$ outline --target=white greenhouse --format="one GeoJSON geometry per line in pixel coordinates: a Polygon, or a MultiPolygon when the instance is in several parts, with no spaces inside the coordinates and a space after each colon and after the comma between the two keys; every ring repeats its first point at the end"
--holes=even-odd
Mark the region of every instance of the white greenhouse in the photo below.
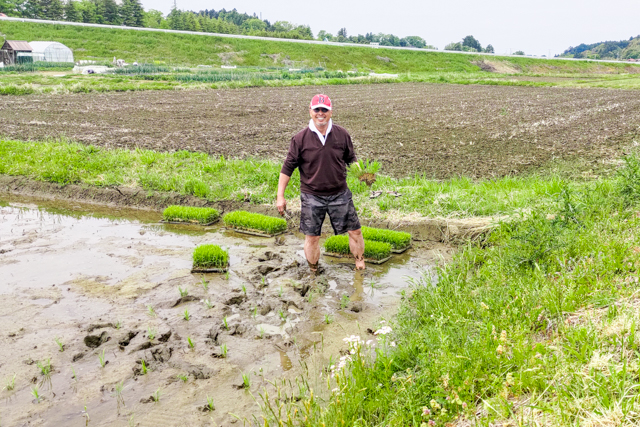
{"type": "Polygon", "coordinates": [[[33,61],[60,62],[64,62],[69,63],[74,62],[73,52],[66,46],[58,42],[44,41],[34,41],[28,43],[32,48],[32,53],[33,61]]]}

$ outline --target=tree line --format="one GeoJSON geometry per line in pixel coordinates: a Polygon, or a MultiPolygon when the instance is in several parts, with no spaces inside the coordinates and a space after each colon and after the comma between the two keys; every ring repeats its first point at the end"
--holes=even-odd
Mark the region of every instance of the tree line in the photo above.
{"type": "Polygon", "coordinates": [[[175,8],[166,16],[161,12],[151,9],[145,12],[139,0],[123,0],[120,5],[114,0],[0,0],[0,12],[13,17],[130,26],[228,34],[237,34],[294,39],[301,39],[363,44],[377,43],[382,46],[398,46],[437,49],[418,36],[409,36],[401,38],[393,34],[371,33],[348,36],[346,28],[340,29],[336,36],[322,29],[315,38],[309,26],[293,24],[287,21],[277,21],[273,23],[266,19],[262,20],[255,14],[251,15],[238,12],[235,8],[231,11],[208,9],[197,12],[180,10],[175,8]]]}
{"type": "Polygon", "coordinates": [[[468,35],[460,42],[454,42],[450,43],[445,46],[445,50],[454,51],[480,52],[491,53],[495,53],[493,46],[489,43],[484,49],[478,40],[472,35],[468,35]]]}
{"type": "Polygon", "coordinates": [[[563,52],[559,57],[596,59],[614,59],[618,60],[631,59],[636,59],[640,58],[640,36],[626,40],[598,42],[599,43],[587,44],[583,43],[575,47],[570,47],[563,52]]]}

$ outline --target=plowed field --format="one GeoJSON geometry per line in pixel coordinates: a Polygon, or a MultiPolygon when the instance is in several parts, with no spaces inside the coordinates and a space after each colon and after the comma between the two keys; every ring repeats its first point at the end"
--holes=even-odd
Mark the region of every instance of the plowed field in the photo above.
{"type": "Polygon", "coordinates": [[[108,147],[146,148],[165,151],[185,149],[230,157],[259,157],[281,161],[285,156],[291,136],[305,126],[309,119],[306,106],[313,94],[323,91],[331,96],[335,104],[334,121],[350,131],[359,156],[380,160],[385,174],[401,176],[423,173],[430,177],[443,178],[459,175],[482,178],[521,173],[542,167],[554,160],[580,160],[580,164],[599,163],[616,158],[640,136],[640,97],[636,91],[597,89],[533,88],[522,87],[443,85],[409,83],[320,87],[254,88],[228,90],[136,92],[96,94],[9,96],[0,98],[0,135],[22,140],[64,136],[85,143],[108,147]]]}

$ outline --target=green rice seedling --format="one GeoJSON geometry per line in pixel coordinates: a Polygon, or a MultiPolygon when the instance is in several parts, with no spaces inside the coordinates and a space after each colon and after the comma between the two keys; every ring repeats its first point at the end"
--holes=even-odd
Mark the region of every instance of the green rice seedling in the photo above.
{"type": "Polygon", "coordinates": [[[229,328],[227,317],[225,316],[223,319],[223,325],[226,330],[230,329],[229,328]]]}
{"type": "Polygon", "coordinates": [[[329,324],[333,322],[333,319],[331,315],[327,314],[324,315],[324,320],[326,324],[329,324]]]}
{"type": "Polygon", "coordinates": [[[99,359],[99,363],[102,368],[104,368],[105,367],[107,362],[105,360],[105,351],[104,348],[101,354],[98,354],[99,359]]]}
{"type": "Polygon", "coordinates": [[[185,383],[188,381],[188,376],[185,374],[179,374],[178,373],[177,378],[185,383]]]}
{"type": "Polygon", "coordinates": [[[213,305],[207,298],[206,300],[205,298],[204,303],[207,308],[207,309],[211,309],[213,306],[213,305]]]}
{"type": "Polygon", "coordinates": [[[90,421],[90,417],[87,410],[87,406],[85,404],[84,409],[82,412],[82,415],[85,419],[85,426],[88,426],[90,421]]]}
{"type": "Polygon", "coordinates": [[[254,307],[252,315],[254,319],[257,317],[257,307],[254,307]]]}
{"type": "Polygon", "coordinates": [[[151,397],[154,402],[157,403],[159,402],[160,398],[160,389],[157,389],[152,395],[151,397]]]}
{"type": "MultiPolygon", "coordinates": [[[[380,260],[389,257],[391,253],[391,244],[384,242],[380,242],[365,240],[365,249],[364,254],[365,258],[376,260],[380,260]]],[[[332,236],[325,240],[324,247],[327,252],[345,255],[351,254],[349,246],[348,236],[344,235],[338,235],[336,236],[332,236]]]]}
{"type": "Polygon", "coordinates": [[[214,222],[219,219],[220,214],[215,208],[193,207],[188,207],[171,205],[163,211],[163,220],[173,222],[182,222],[204,224],[208,224],[214,222]]]}
{"type": "Polygon", "coordinates": [[[242,291],[245,296],[247,295],[247,292],[246,285],[243,284],[242,287],[242,291]]]}
{"type": "Polygon", "coordinates": [[[185,308],[183,315],[184,320],[189,321],[190,319],[190,315],[187,308],[186,310],[185,308]]]}
{"type": "Polygon", "coordinates": [[[145,360],[143,359],[141,359],[141,373],[142,375],[146,375],[148,371],[145,360]]]}
{"type": "Polygon", "coordinates": [[[225,280],[229,280],[230,273],[227,271],[225,274],[225,280]]]}
{"type": "Polygon", "coordinates": [[[188,291],[185,287],[185,289],[183,289],[179,286],[178,288],[180,296],[183,297],[189,296],[188,295],[188,291]]]}
{"type": "Polygon", "coordinates": [[[147,332],[147,336],[150,341],[151,341],[155,338],[157,334],[157,330],[154,328],[150,326],[149,325],[147,332]]]}
{"type": "Polygon", "coordinates": [[[281,309],[278,313],[280,318],[285,321],[286,321],[287,316],[286,311],[285,311],[281,309]]]}
{"type": "Polygon", "coordinates": [[[264,287],[266,284],[266,278],[267,277],[263,276],[262,275],[261,282],[262,287],[264,287]]]}
{"type": "Polygon", "coordinates": [[[15,389],[15,384],[16,374],[14,374],[13,377],[8,380],[7,381],[5,387],[2,389],[6,389],[7,391],[11,391],[15,389]]]}
{"type": "Polygon", "coordinates": [[[274,234],[286,231],[287,227],[287,222],[283,219],[255,213],[251,213],[244,211],[237,211],[226,214],[223,219],[226,226],[234,228],[261,232],[269,234],[274,234]]]}
{"type": "Polygon", "coordinates": [[[113,397],[115,397],[117,402],[117,412],[119,416],[120,414],[120,408],[126,406],[124,400],[124,398],[122,394],[124,386],[123,381],[115,385],[113,397]]]}
{"type": "Polygon", "coordinates": [[[34,397],[36,401],[36,403],[39,403],[41,398],[39,393],[39,389],[38,385],[34,385],[31,389],[31,393],[34,397]]]}
{"type": "Polygon", "coordinates": [[[224,358],[228,357],[227,356],[228,349],[226,344],[222,344],[221,347],[221,356],[224,358]]]}
{"type": "Polygon", "coordinates": [[[411,233],[368,227],[362,227],[362,232],[364,239],[369,241],[384,242],[391,244],[392,249],[403,249],[410,245],[411,241],[411,233]]]}
{"type": "Polygon", "coordinates": [[[209,284],[210,283],[206,281],[204,277],[202,277],[201,280],[201,285],[206,293],[207,291],[208,293],[209,284]]]}
{"type": "Polygon", "coordinates": [[[151,305],[147,305],[147,314],[151,317],[155,317],[156,315],[156,313],[154,309],[151,305]]]}
{"type": "Polygon", "coordinates": [[[349,295],[343,294],[340,301],[340,305],[341,309],[345,309],[349,303],[350,299],[349,295]]]}
{"type": "Polygon", "coordinates": [[[260,327],[259,330],[260,337],[261,339],[264,338],[266,330],[262,327],[260,327]]]}
{"type": "Polygon", "coordinates": [[[188,337],[187,339],[189,348],[194,349],[195,345],[191,338],[192,337],[188,337]]]}
{"type": "Polygon", "coordinates": [[[250,375],[248,374],[244,374],[242,375],[243,381],[243,386],[245,389],[249,389],[250,387],[251,382],[250,375]]]}
{"type": "Polygon", "coordinates": [[[114,324],[115,329],[119,330],[120,329],[123,327],[123,323],[119,318],[114,324]]]}
{"type": "Polygon", "coordinates": [[[51,381],[52,367],[50,359],[46,359],[45,361],[35,363],[40,370],[42,377],[40,384],[40,386],[47,385],[51,388],[51,381]]]}
{"type": "Polygon", "coordinates": [[[59,337],[56,337],[54,340],[58,346],[59,347],[59,351],[62,352],[64,351],[64,345],[59,337]]]}
{"type": "Polygon", "coordinates": [[[215,409],[213,398],[207,395],[207,402],[206,407],[208,411],[214,411],[215,409]]]}
{"type": "Polygon", "coordinates": [[[222,249],[218,245],[208,244],[197,246],[193,253],[193,267],[210,268],[225,268],[228,264],[228,252],[222,249]]]}
{"type": "Polygon", "coordinates": [[[283,291],[284,293],[283,289],[282,284],[279,289],[279,294],[277,295],[281,298],[283,295],[283,291]]]}

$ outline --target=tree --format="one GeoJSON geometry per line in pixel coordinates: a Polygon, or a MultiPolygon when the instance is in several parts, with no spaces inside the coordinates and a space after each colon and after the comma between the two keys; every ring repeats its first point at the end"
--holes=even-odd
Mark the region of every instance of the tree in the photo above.
{"type": "Polygon", "coordinates": [[[3,13],[11,17],[22,17],[23,5],[24,1],[18,0],[0,0],[0,13],[3,13]]]}
{"type": "Polygon", "coordinates": [[[123,0],[122,5],[120,9],[120,13],[122,24],[126,26],[137,27],[144,27],[144,10],[141,5],[139,0],[123,0]]]}
{"type": "Polygon", "coordinates": [[[524,51],[520,50],[517,51],[512,54],[515,55],[519,55],[523,56],[525,55],[524,51]]]}
{"type": "Polygon", "coordinates": [[[145,27],[152,28],[160,28],[164,19],[162,12],[154,9],[151,9],[145,13],[145,27]]]}
{"type": "Polygon", "coordinates": [[[70,0],[65,4],[64,11],[64,20],[71,22],[80,22],[82,19],[81,13],[78,9],[77,1],[70,0]]]}
{"type": "Polygon", "coordinates": [[[297,32],[301,37],[302,38],[309,39],[313,39],[313,34],[310,27],[308,26],[307,26],[300,25],[295,28],[295,32],[297,32]]]}
{"type": "Polygon", "coordinates": [[[97,19],[96,16],[96,4],[88,0],[83,0],[78,3],[78,9],[79,7],[82,22],[87,23],[95,23],[97,19]]]}
{"type": "Polygon", "coordinates": [[[453,42],[448,44],[447,44],[444,49],[450,51],[462,51],[462,44],[459,42],[453,42]]]}
{"type": "Polygon", "coordinates": [[[484,50],[485,53],[495,53],[493,46],[490,44],[488,44],[484,50]]]}
{"type": "Polygon", "coordinates": [[[401,45],[404,40],[405,45],[408,46],[419,48],[424,48],[426,45],[426,41],[422,38],[418,36],[408,36],[402,39],[401,40],[401,45]]]}
{"type": "Polygon", "coordinates": [[[345,38],[345,39],[348,38],[347,31],[345,27],[343,27],[338,31],[337,36],[339,37],[341,36],[345,38]]]}
{"type": "Polygon", "coordinates": [[[115,0],[103,0],[103,16],[105,22],[113,25],[117,25],[121,24],[119,8],[115,0]]]}
{"type": "Polygon", "coordinates": [[[291,31],[295,28],[293,24],[287,21],[276,21],[273,25],[272,27],[274,32],[287,32],[291,31]]]}
{"type": "Polygon", "coordinates": [[[242,28],[243,32],[249,33],[251,32],[266,31],[268,25],[263,21],[257,18],[252,18],[247,20],[242,24],[242,28]]]}
{"type": "Polygon", "coordinates": [[[326,39],[328,41],[332,41],[334,37],[333,36],[332,34],[327,32],[323,30],[322,30],[318,33],[317,38],[318,40],[322,41],[326,39]]]}
{"type": "Polygon", "coordinates": [[[478,52],[482,52],[482,48],[481,45],[478,40],[473,37],[472,35],[467,35],[463,40],[462,45],[470,48],[473,49],[478,52]]]}
{"type": "Polygon", "coordinates": [[[64,7],[61,0],[39,0],[40,17],[45,19],[54,20],[62,20],[64,13],[64,7]]]}

